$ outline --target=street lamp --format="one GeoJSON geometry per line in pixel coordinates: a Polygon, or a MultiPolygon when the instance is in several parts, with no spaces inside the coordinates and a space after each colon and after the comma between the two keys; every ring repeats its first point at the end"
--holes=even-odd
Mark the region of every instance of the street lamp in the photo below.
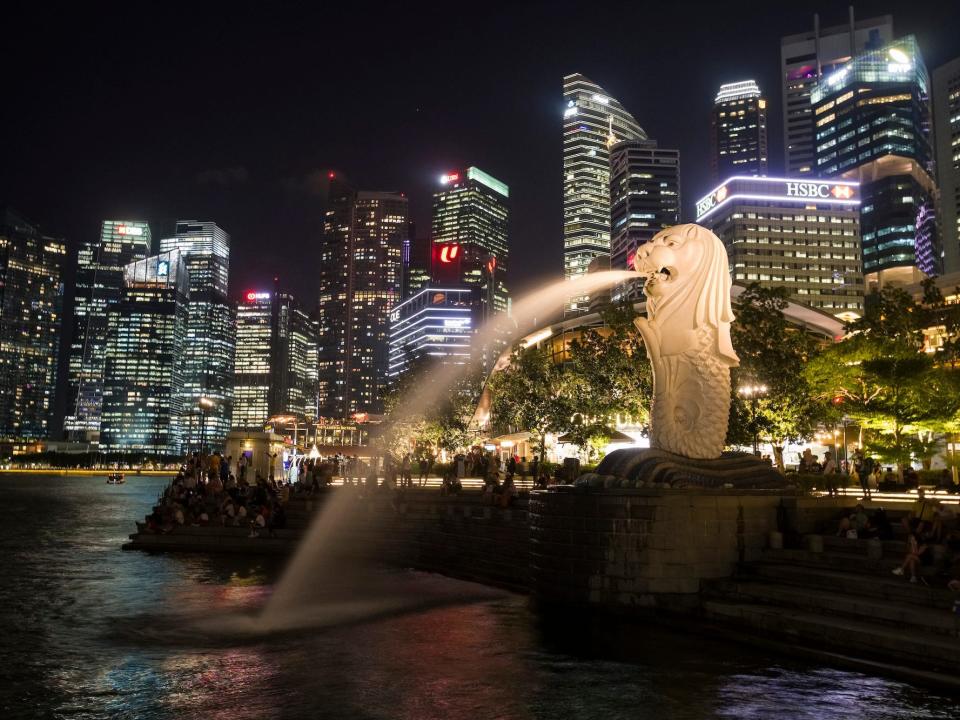
{"type": "Polygon", "coordinates": [[[215,403],[211,398],[203,396],[198,399],[198,405],[200,409],[201,417],[200,444],[200,451],[201,457],[205,452],[205,440],[206,418],[206,411],[214,407],[215,403]]]}
{"type": "Polygon", "coordinates": [[[766,396],[768,389],[766,385],[757,384],[749,385],[739,386],[738,391],[740,395],[750,400],[751,412],[751,424],[753,432],[753,452],[755,456],[759,454],[759,441],[757,419],[757,404],[760,397],[766,396]]]}

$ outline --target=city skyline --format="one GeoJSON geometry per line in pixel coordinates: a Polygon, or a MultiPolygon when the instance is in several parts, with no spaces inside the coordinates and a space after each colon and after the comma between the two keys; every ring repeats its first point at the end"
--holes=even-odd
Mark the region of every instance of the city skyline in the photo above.
{"type": "MultiPolygon", "coordinates": [[[[769,102],[769,174],[782,174],[783,141],[777,94],[783,83],[778,64],[780,39],[808,31],[819,11],[821,28],[839,28],[847,19],[846,5],[825,3],[738,24],[720,15],[675,37],[670,72],[627,72],[650,67],[662,37],[640,49],[626,50],[613,41],[622,30],[613,28],[601,53],[561,48],[530,5],[517,11],[505,33],[547,30],[546,52],[517,75],[506,77],[512,50],[488,66],[469,64],[460,72],[456,103],[443,103],[446,90],[427,94],[426,88],[444,87],[427,58],[413,53],[410,96],[378,93],[384,109],[403,111],[389,128],[376,128],[363,112],[365,100],[357,90],[336,96],[338,105],[353,96],[360,105],[334,113],[298,91],[281,96],[263,74],[229,101],[259,99],[258,91],[320,119],[308,137],[294,121],[288,133],[270,133],[270,125],[251,127],[256,111],[235,104],[231,124],[217,126],[216,142],[202,112],[188,113],[191,122],[172,121],[162,128],[159,143],[137,143],[131,128],[114,122],[109,133],[93,129],[87,117],[74,116],[88,99],[68,107],[63,119],[73,117],[80,142],[59,146],[64,159],[77,167],[84,184],[64,189],[63,180],[18,161],[22,149],[14,144],[4,148],[11,165],[22,171],[13,181],[2,176],[2,199],[68,243],[65,318],[72,319],[77,247],[97,241],[94,230],[107,217],[137,217],[150,224],[155,237],[163,238],[176,217],[212,217],[232,232],[231,302],[240,288],[254,287],[275,276],[305,299],[315,293],[315,274],[304,268],[317,267],[328,174],[333,172],[358,187],[381,187],[409,197],[411,221],[424,232],[437,173],[476,162],[516,190],[511,201],[511,270],[507,279],[516,297],[543,281],[561,275],[562,229],[557,217],[563,193],[557,139],[562,134],[564,105],[557,90],[562,76],[581,72],[622,103],[641,127],[665,147],[676,147],[685,158],[681,220],[693,220],[692,201],[709,187],[709,107],[717,86],[746,77],[756,78],[769,102]],[[491,119],[491,101],[510,96],[504,112],[528,109],[511,136],[491,119]],[[699,62],[701,45],[715,46],[717,63],[699,62]],[[498,84],[468,82],[483,71],[505,80],[498,84]]],[[[883,5],[857,7],[857,22],[893,15],[896,38],[915,33],[931,71],[960,53],[955,40],[945,40],[939,28],[883,5]]],[[[134,70],[143,70],[143,86],[186,79],[184,67],[162,68],[139,56],[119,65],[105,48],[83,58],[82,63],[102,63],[129,80],[134,70]]],[[[651,18],[665,27],[685,27],[677,10],[658,9],[651,18]]],[[[237,84],[242,73],[229,73],[211,94],[218,99],[237,84]]],[[[33,123],[25,137],[42,140],[53,131],[47,120],[33,123]]],[[[250,31],[251,18],[235,17],[228,43],[250,31]]],[[[145,31],[146,46],[165,27],[162,15],[145,31]]],[[[481,37],[494,34],[492,18],[481,17],[475,27],[481,37]]],[[[299,70],[285,68],[274,85],[287,87],[299,70]]],[[[48,81],[53,68],[38,62],[35,77],[48,81]]],[[[64,331],[61,346],[61,386],[69,339],[64,331]]],[[[171,120],[164,106],[143,122],[171,120]]],[[[274,18],[278,27],[291,20],[292,11],[274,18]]],[[[13,119],[15,125],[37,111],[34,107],[13,119]]],[[[59,416],[66,409],[62,390],[58,394],[59,416]]],[[[208,63],[198,62],[199,76],[209,72],[208,63]]],[[[200,17],[194,30],[215,19],[200,17]]],[[[264,48],[277,41],[267,32],[264,48]]],[[[287,56],[303,52],[294,43],[287,56]]],[[[194,100],[194,111],[210,100],[194,100]]]]}

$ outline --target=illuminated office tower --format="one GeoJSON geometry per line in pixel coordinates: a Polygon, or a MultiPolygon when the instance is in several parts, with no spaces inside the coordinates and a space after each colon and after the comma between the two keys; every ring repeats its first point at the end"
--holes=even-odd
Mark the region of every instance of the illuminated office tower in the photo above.
{"type": "Polygon", "coordinates": [[[232,428],[262,431],[269,418],[278,415],[295,416],[301,423],[316,418],[317,341],[317,325],[301,308],[290,294],[282,292],[248,291],[237,305],[237,340],[232,428]]]}
{"type": "Polygon", "coordinates": [[[735,175],[746,176],[762,176],[767,174],[768,162],[767,139],[767,103],[754,79],[721,85],[716,96],[711,114],[711,166],[715,182],[735,175]]]}
{"type": "Polygon", "coordinates": [[[911,284],[941,272],[940,247],[935,214],[936,188],[933,178],[930,127],[929,79],[914,36],[907,36],[883,47],[863,53],[825,77],[811,93],[815,128],[817,176],[828,178],[839,178],[860,181],[863,270],[867,287],[911,284]]]}
{"type": "Polygon", "coordinates": [[[696,223],[714,231],[727,249],[732,280],[741,284],[756,282],[765,287],[785,287],[797,301],[849,321],[863,315],[864,288],[861,267],[859,222],[860,188],[856,182],[819,180],[802,176],[798,178],[730,177],[696,203],[696,223]]]}
{"type": "Polygon", "coordinates": [[[430,283],[431,260],[431,252],[432,244],[428,236],[421,238],[412,237],[404,244],[403,265],[403,290],[402,295],[404,300],[408,299],[426,287],[430,283]]]}
{"type": "Polygon", "coordinates": [[[481,304],[481,318],[485,320],[499,313],[507,313],[509,308],[509,296],[505,281],[509,252],[508,229],[509,211],[508,207],[509,189],[507,185],[474,166],[442,175],[439,181],[444,189],[434,192],[432,222],[433,261],[434,266],[443,246],[457,247],[458,257],[454,258],[459,272],[457,282],[479,289],[478,297],[481,304]]]}
{"type": "Polygon", "coordinates": [[[960,57],[934,70],[933,75],[933,91],[934,131],[937,176],[940,195],[940,222],[945,273],[960,272],[960,57]]]}
{"type": "MultiPolygon", "coordinates": [[[[626,140],[611,146],[610,154],[611,251],[609,267],[616,270],[632,269],[632,260],[637,248],[648,241],[660,231],[680,222],[680,179],[678,150],[659,148],[655,140],[626,140]]],[[[617,300],[628,297],[639,300],[641,283],[633,281],[613,288],[612,299],[617,300]]]]}
{"type": "Polygon", "coordinates": [[[123,290],[123,271],[128,264],[148,257],[153,249],[149,225],[144,221],[122,220],[104,220],[101,225],[99,240],[85,242],[79,247],[71,343],[68,372],[68,391],[64,429],[72,439],[88,441],[95,440],[99,437],[108,315],[110,307],[121,298],[123,290]]]}
{"type": "Polygon", "coordinates": [[[201,425],[199,416],[191,412],[184,389],[187,339],[190,312],[188,272],[180,250],[175,249],[126,265],[123,271],[123,287],[120,298],[109,306],[100,437],[100,451],[112,454],[177,457],[187,450],[199,449],[201,441],[192,447],[185,447],[184,442],[191,428],[201,425]]]}
{"type": "Polygon", "coordinates": [[[395,307],[391,315],[390,358],[388,375],[393,382],[419,360],[428,358],[438,365],[467,365],[475,359],[474,336],[479,323],[480,305],[477,298],[480,289],[461,285],[448,286],[443,283],[432,283],[413,296],[395,307]]]}
{"type": "Polygon", "coordinates": [[[786,174],[790,177],[815,174],[814,126],[810,96],[819,78],[832,72],[860,52],[887,44],[893,40],[893,18],[889,15],[858,21],[854,21],[852,5],[848,24],[820,28],[818,15],[814,15],[812,28],[808,31],[783,37],[781,41],[781,61],[783,136],[786,174]]]}
{"type": "MultiPolygon", "coordinates": [[[[646,139],[647,135],[630,113],[601,87],[581,74],[564,76],[563,92],[564,106],[563,133],[563,210],[564,274],[567,279],[586,273],[592,259],[610,253],[610,186],[609,147],[622,140],[646,139]]],[[[565,314],[580,314],[589,311],[588,296],[570,297],[565,306],[565,314]]]]}
{"type": "Polygon", "coordinates": [[[196,421],[186,424],[186,444],[191,447],[205,446],[209,450],[222,448],[231,420],[235,338],[234,308],[228,300],[230,236],[213,221],[177,221],[175,237],[160,239],[160,252],[180,249],[189,275],[190,289],[190,315],[185,346],[184,391],[184,413],[197,417],[196,421]]]}
{"type": "Polygon", "coordinates": [[[63,277],[66,248],[64,240],[45,236],[38,226],[26,220],[10,209],[0,208],[0,438],[4,454],[18,452],[17,443],[47,438],[57,379],[57,363],[62,319],[63,277]]]}
{"type": "Polygon", "coordinates": [[[357,191],[341,179],[331,175],[318,272],[318,321],[319,325],[318,372],[319,411],[321,416],[340,419],[359,413],[382,414],[388,366],[389,318],[394,306],[401,300],[403,243],[408,236],[408,200],[402,193],[357,191]]]}

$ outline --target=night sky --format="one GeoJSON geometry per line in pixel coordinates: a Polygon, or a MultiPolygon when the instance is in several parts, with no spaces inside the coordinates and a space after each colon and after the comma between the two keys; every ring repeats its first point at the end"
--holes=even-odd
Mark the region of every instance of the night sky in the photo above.
{"type": "MultiPolygon", "coordinates": [[[[441,5],[396,2],[379,9],[374,3],[175,3],[73,4],[56,9],[37,2],[4,8],[0,199],[72,243],[97,237],[101,218],[147,219],[157,238],[170,232],[175,219],[214,219],[232,235],[231,294],[269,285],[275,273],[311,307],[326,174],[331,169],[344,173],[362,189],[404,191],[409,196],[420,236],[429,233],[431,195],[442,172],[474,163],[511,187],[511,287],[516,294],[562,274],[561,163],[562,75],[581,71],[619,99],[663,147],[680,147],[684,219],[690,219],[693,201],[709,189],[708,112],[720,83],[755,77],[769,100],[770,173],[783,171],[779,79],[779,37],[810,28],[816,10],[824,26],[846,22],[847,2],[743,3],[468,3],[451,0],[441,5]]],[[[960,54],[960,3],[856,3],[858,19],[892,12],[896,34],[916,33],[930,69],[960,54]]]]}

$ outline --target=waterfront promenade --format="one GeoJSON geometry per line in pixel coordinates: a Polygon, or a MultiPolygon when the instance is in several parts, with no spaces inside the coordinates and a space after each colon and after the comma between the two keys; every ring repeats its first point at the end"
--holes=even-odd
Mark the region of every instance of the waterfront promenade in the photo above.
{"type": "MultiPolygon", "coordinates": [[[[151,533],[141,524],[125,549],[285,556],[295,551],[310,523],[334,493],[350,492],[356,496],[336,552],[344,558],[427,570],[528,594],[545,611],[560,606],[591,614],[627,616],[682,626],[692,621],[712,634],[773,647],[781,651],[960,691],[960,623],[952,611],[953,597],[944,586],[942,559],[921,572],[929,584],[912,585],[890,573],[906,552],[902,537],[885,542],[834,537],[837,518],[852,508],[857,498],[784,497],[795,541],[785,548],[769,547],[779,497],[764,501],[765,493],[714,493],[706,496],[680,491],[631,491],[614,498],[596,494],[578,498],[563,491],[538,491],[520,496],[507,510],[491,506],[477,490],[446,497],[433,487],[364,494],[354,487],[328,489],[322,496],[292,495],[288,503],[286,528],[251,538],[246,527],[180,526],[167,533],[151,533]],[[714,540],[695,548],[671,542],[699,521],[714,540]],[[747,509],[737,527],[737,507],[747,509]],[[716,507],[716,521],[703,520],[716,507]],[[546,507],[560,497],[563,506],[546,507]]],[[[903,512],[886,499],[867,503],[867,510],[884,505],[895,524],[903,512]]]]}

